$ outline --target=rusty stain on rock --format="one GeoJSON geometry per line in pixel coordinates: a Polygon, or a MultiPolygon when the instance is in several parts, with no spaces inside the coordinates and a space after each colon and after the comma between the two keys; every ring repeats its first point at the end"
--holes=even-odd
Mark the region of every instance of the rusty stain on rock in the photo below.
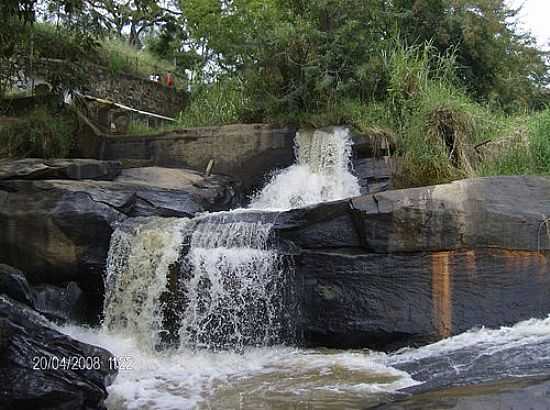
{"type": "Polygon", "coordinates": [[[448,252],[437,252],[432,254],[432,295],[433,319],[437,332],[440,337],[448,337],[452,335],[452,271],[450,261],[451,254],[448,252]]]}

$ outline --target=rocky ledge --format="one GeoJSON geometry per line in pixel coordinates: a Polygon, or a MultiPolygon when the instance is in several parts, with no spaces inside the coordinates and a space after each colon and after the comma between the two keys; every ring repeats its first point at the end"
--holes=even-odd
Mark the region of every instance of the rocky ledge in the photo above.
{"type": "Polygon", "coordinates": [[[76,282],[96,307],[96,314],[101,306],[103,287],[102,277],[111,236],[115,224],[129,217],[142,216],[191,217],[200,212],[229,209],[240,205],[239,182],[231,178],[217,175],[206,177],[192,170],[151,167],[123,169],[118,161],[74,160],[49,160],[27,159],[16,161],[0,160],[0,262],[23,269],[32,284],[51,284],[65,286],[72,281],[76,282]]]}
{"type": "Polygon", "coordinates": [[[303,311],[302,327],[307,344],[344,347],[365,346],[387,348],[432,341],[460,333],[479,325],[492,327],[509,324],[533,317],[545,318],[550,310],[550,264],[548,260],[550,245],[550,177],[493,177],[463,180],[437,186],[391,191],[286,212],[278,217],[276,229],[280,237],[293,243],[303,311]]]}

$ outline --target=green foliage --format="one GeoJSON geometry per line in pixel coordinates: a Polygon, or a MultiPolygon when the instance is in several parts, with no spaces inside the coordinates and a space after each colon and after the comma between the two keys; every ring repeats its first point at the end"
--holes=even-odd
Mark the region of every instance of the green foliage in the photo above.
{"type": "Polygon", "coordinates": [[[0,135],[1,145],[5,147],[5,155],[13,158],[24,157],[57,158],[63,158],[68,156],[73,149],[75,144],[74,137],[76,129],[76,120],[72,114],[67,112],[59,113],[52,113],[44,108],[37,108],[24,117],[13,123],[5,126],[0,129],[0,135]]]}
{"type": "Polygon", "coordinates": [[[499,154],[487,161],[480,167],[479,174],[483,176],[498,175],[550,175],[550,108],[539,113],[533,114],[527,117],[521,118],[515,128],[519,134],[505,140],[505,145],[499,154]]]}
{"type": "Polygon", "coordinates": [[[250,104],[244,92],[241,84],[237,81],[233,79],[222,79],[211,84],[196,84],[193,89],[188,106],[178,117],[178,124],[183,127],[193,127],[221,125],[240,122],[243,117],[250,111],[250,104]]]}

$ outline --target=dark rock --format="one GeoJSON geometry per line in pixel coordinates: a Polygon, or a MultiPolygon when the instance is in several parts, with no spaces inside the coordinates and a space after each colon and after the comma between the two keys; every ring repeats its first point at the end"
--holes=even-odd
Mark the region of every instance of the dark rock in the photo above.
{"type": "Polygon", "coordinates": [[[391,403],[368,408],[374,410],[501,410],[505,409],[516,410],[524,409],[535,410],[550,410],[550,380],[546,378],[523,378],[503,380],[495,383],[489,383],[478,385],[472,385],[433,390],[391,403]]]}
{"type": "Polygon", "coordinates": [[[47,409],[88,410],[104,408],[103,402],[107,395],[105,387],[112,381],[116,374],[109,366],[111,354],[103,349],[79,342],[51,328],[47,321],[28,307],[0,295],[0,369],[0,407],[7,409],[47,409]]]}
{"type": "Polygon", "coordinates": [[[297,275],[302,281],[303,330],[307,344],[340,347],[375,347],[388,349],[410,344],[422,344],[463,332],[478,325],[499,326],[534,317],[545,317],[550,311],[550,265],[547,261],[550,249],[550,238],[547,233],[550,223],[550,177],[496,177],[464,180],[438,186],[386,192],[284,212],[277,216],[275,230],[281,239],[294,243],[297,275]]]}
{"type": "Polygon", "coordinates": [[[353,160],[353,173],[357,176],[362,194],[376,193],[392,189],[392,179],[393,167],[391,158],[389,157],[378,158],[372,157],[364,158],[353,160]]]}
{"type": "Polygon", "coordinates": [[[100,180],[114,180],[120,173],[122,164],[118,161],[101,161],[90,159],[50,159],[50,160],[34,158],[17,160],[0,160],[0,180],[13,179],[62,179],[81,180],[85,179],[100,180]]]}
{"type": "Polygon", "coordinates": [[[63,324],[69,322],[81,322],[86,320],[87,316],[86,307],[87,305],[85,296],[82,291],[75,282],[69,282],[63,286],[43,285],[34,286],[32,292],[34,303],[34,308],[49,319],[55,322],[63,324]]]}
{"type": "Polygon", "coordinates": [[[0,294],[5,295],[16,301],[24,304],[30,307],[34,306],[31,289],[23,272],[4,264],[0,264],[0,294]]]}
{"type": "Polygon", "coordinates": [[[294,139],[296,130],[292,128],[279,128],[266,124],[233,124],[224,126],[176,129],[154,135],[114,137],[105,137],[102,142],[102,158],[114,160],[132,159],[151,160],[158,166],[183,166],[201,171],[205,170],[211,160],[214,160],[213,173],[229,175],[242,181],[244,193],[250,194],[263,185],[266,176],[274,170],[290,166],[294,161],[294,139]]]}
{"type": "Polygon", "coordinates": [[[303,276],[303,309],[305,338],[309,344],[337,347],[372,347],[389,349],[406,345],[427,343],[452,335],[461,333],[475,326],[497,326],[514,323],[532,317],[545,317],[550,311],[550,301],[547,296],[550,289],[550,268],[543,257],[534,253],[517,253],[494,249],[486,250],[420,253],[398,255],[386,254],[363,254],[355,250],[309,251],[295,257],[297,272],[303,276]]]}
{"type": "Polygon", "coordinates": [[[414,252],[448,250],[455,249],[496,247],[506,249],[533,251],[550,248],[550,238],[541,227],[550,213],[550,177],[492,177],[463,180],[436,186],[389,191],[352,199],[355,217],[363,239],[363,246],[373,252],[414,252]]]}

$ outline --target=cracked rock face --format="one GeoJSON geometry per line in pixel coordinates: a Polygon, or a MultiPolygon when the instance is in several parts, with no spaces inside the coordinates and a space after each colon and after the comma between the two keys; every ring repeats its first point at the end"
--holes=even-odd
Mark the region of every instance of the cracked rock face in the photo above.
{"type": "MultiPolygon", "coordinates": [[[[239,199],[237,183],[229,178],[217,176],[205,177],[192,170],[151,167],[124,170],[112,181],[82,179],[54,179],[50,173],[48,179],[30,179],[34,173],[11,172],[9,177],[6,172],[0,180],[0,261],[23,270],[32,284],[42,283],[55,284],[76,281],[85,293],[91,293],[101,300],[103,291],[102,276],[114,223],[136,216],[191,217],[199,212],[228,209],[238,206],[239,199]]],[[[2,161],[4,169],[17,167],[2,161]]],[[[67,164],[72,160],[63,160],[67,164]]]]}

